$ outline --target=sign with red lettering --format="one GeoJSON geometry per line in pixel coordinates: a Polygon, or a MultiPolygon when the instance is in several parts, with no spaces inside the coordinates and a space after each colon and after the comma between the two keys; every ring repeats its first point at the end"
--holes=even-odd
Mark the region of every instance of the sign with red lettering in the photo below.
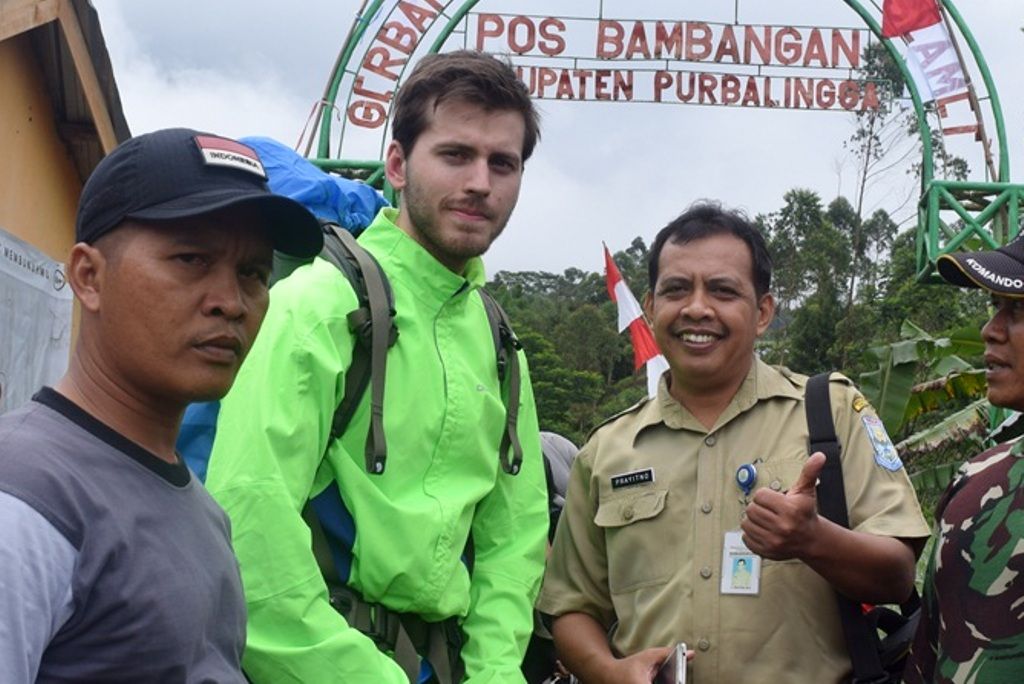
{"type": "Polygon", "coordinates": [[[352,89],[352,99],[346,110],[347,117],[353,124],[367,128],[377,128],[385,123],[395,88],[418,44],[449,3],[436,0],[403,0],[394,4],[386,20],[372,36],[372,43],[366,51],[359,65],[352,89]]]}
{"type": "Polygon", "coordinates": [[[468,16],[466,33],[471,48],[509,55],[532,96],[542,99],[596,100],[860,111],[879,107],[876,82],[852,79],[850,73],[858,68],[868,33],[865,29],[719,24],[700,21],[638,21],[518,16],[484,13],[468,16]],[[798,69],[802,74],[785,73],[784,66],[798,69]]]}
{"type": "Polygon", "coordinates": [[[467,30],[474,48],[500,54],[526,55],[634,61],[645,60],[664,60],[729,64],[791,66],[830,68],[859,68],[862,45],[869,31],[856,29],[718,24],[699,21],[631,21],[600,19],[561,19],[553,17],[541,18],[492,14],[471,14],[467,30]],[[567,50],[573,42],[585,51],[567,50]]]}
{"type": "Polygon", "coordinates": [[[360,17],[367,25],[361,41],[354,48],[341,88],[348,100],[337,102],[342,126],[380,133],[372,147],[345,153],[350,158],[379,158],[382,154],[391,107],[398,85],[420,46],[443,44],[447,49],[468,48],[508,56],[533,97],[550,100],[602,101],[857,111],[879,107],[879,83],[857,77],[863,52],[872,36],[866,28],[727,23],[696,20],[632,20],[604,17],[599,3],[594,17],[567,17],[489,12],[448,12],[453,0],[389,0],[371,17],[360,17]]]}

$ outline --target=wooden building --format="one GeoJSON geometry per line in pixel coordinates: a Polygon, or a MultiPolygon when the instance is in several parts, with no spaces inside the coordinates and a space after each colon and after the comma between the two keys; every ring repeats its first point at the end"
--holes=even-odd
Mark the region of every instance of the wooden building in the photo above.
{"type": "Polygon", "coordinates": [[[73,242],[75,213],[82,185],[100,159],[129,134],[96,11],[87,0],[0,0],[0,228],[34,246],[55,260],[64,261],[73,242]]]}
{"type": "Polygon", "coordinates": [[[65,370],[74,332],[72,297],[63,274],[63,265],[74,242],[74,229],[78,200],[84,183],[99,161],[129,134],[96,11],[87,0],[0,0],[0,414],[25,403],[41,385],[55,382],[65,370]]]}

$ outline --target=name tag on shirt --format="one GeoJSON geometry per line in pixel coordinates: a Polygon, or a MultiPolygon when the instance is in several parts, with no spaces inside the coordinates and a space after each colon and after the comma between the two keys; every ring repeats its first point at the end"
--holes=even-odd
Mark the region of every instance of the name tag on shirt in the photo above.
{"type": "Polygon", "coordinates": [[[612,490],[640,485],[654,483],[654,468],[648,468],[646,469],[634,471],[613,476],[610,479],[612,490]]]}
{"type": "Polygon", "coordinates": [[[761,557],[750,551],[742,541],[742,532],[738,530],[727,531],[724,536],[720,594],[747,595],[758,595],[761,566],[761,557]]]}

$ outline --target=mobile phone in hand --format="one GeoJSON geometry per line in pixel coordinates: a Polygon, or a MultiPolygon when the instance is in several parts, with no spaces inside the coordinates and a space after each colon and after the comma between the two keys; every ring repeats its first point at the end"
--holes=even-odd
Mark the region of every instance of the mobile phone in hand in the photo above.
{"type": "Polygon", "coordinates": [[[686,684],[686,674],[687,648],[685,643],[680,642],[676,644],[671,653],[662,664],[654,680],[653,684],[686,684]]]}

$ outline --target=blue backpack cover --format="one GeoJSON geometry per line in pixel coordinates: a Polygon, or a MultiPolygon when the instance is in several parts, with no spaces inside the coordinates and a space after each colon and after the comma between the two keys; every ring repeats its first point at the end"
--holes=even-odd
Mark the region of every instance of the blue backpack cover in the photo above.
{"type": "Polygon", "coordinates": [[[371,223],[381,208],[389,205],[380,193],[373,188],[361,182],[326,173],[295,151],[276,140],[266,137],[246,137],[239,140],[254,149],[258,154],[268,175],[268,184],[271,191],[288,197],[300,203],[320,219],[335,223],[357,235],[371,223]]]}

